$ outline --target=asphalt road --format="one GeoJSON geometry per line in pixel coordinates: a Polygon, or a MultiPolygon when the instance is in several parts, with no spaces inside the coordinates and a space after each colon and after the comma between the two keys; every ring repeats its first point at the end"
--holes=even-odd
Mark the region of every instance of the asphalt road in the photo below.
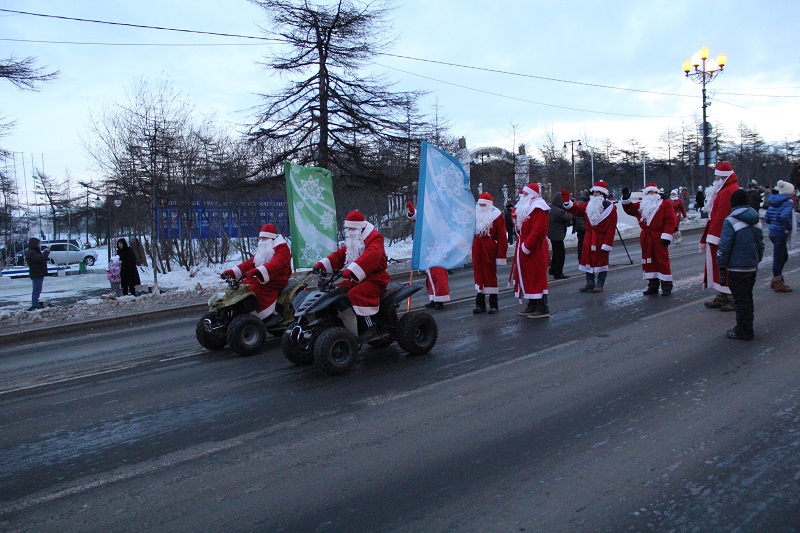
{"type": "MultiPolygon", "coordinates": [[[[262,354],[249,358],[201,350],[193,336],[195,319],[166,321],[0,349],[0,530],[18,531],[800,531],[800,453],[800,370],[797,311],[800,291],[779,295],[769,290],[769,257],[764,258],[756,288],[756,340],[748,343],[724,338],[735,317],[701,305],[710,295],[700,289],[702,258],[696,252],[697,235],[672,248],[676,290],[671,297],[644,297],[635,243],[627,242],[634,266],[616,245],[605,294],[580,294],[581,275],[551,284],[551,318],[536,321],[515,315],[520,306],[508,292],[501,295],[501,314],[473,316],[471,271],[451,275],[452,293],[460,300],[435,313],[441,338],[431,354],[409,358],[396,347],[366,350],[351,373],[334,379],[311,367],[293,367],[283,357],[275,339],[262,354]]],[[[786,282],[800,288],[796,253],[792,252],[786,282]]]]}

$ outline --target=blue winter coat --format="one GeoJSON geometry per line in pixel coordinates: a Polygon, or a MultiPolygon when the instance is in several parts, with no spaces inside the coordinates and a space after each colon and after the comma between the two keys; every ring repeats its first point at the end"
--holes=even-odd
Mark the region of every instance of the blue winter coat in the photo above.
{"type": "Polygon", "coordinates": [[[771,194],[768,199],[769,205],[763,219],[769,224],[769,236],[775,236],[784,235],[792,230],[792,212],[794,204],[790,196],[785,194],[771,194]]]}
{"type": "Polygon", "coordinates": [[[752,208],[748,206],[738,206],[732,210],[731,214],[724,220],[723,227],[717,254],[717,263],[719,267],[723,267],[733,271],[756,271],[764,252],[763,232],[761,226],[758,213],[752,208]]]}

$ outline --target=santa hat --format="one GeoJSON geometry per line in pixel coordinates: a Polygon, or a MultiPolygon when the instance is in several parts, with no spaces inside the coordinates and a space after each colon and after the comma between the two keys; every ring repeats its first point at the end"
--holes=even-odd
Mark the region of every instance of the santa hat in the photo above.
{"type": "Polygon", "coordinates": [[[366,227],[366,220],[364,216],[361,212],[357,210],[352,210],[346,217],[344,223],[344,228],[355,228],[362,229],[366,227]]]}
{"type": "Polygon", "coordinates": [[[785,194],[790,196],[794,193],[795,189],[792,183],[781,180],[779,180],[776,185],[776,189],[779,194],[785,194]]]}
{"type": "Polygon", "coordinates": [[[533,197],[537,198],[541,197],[540,191],[540,187],[538,183],[530,183],[522,188],[522,192],[526,192],[533,197]]]}
{"type": "Polygon", "coordinates": [[[670,197],[673,198],[677,198],[678,196],[678,191],[677,189],[673,189],[670,193],[670,197]]]}
{"type": "Polygon", "coordinates": [[[276,227],[272,224],[267,223],[262,226],[259,233],[259,238],[264,238],[275,239],[277,236],[277,232],[276,227]]]}
{"type": "Polygon", "coordinates": [[[603,195],[607,197],[609,193],[608,188],[606,182],[601,180],[594,183],[594,186],[589,190],[592,192],[599,192],[603,194],[603,195]]]}
{"type": "Polygon", "coordinates": [[[650,192],[654,192],[658,193],[659,192],[658,187],[655,183],[647,183],[643,190],[643,194],[647,194],[650,192]]]}
{"type": "Polygon", "coordinates": [[[477,203],[482,205],[493,206],[493,200],[492,196],[488,193],[485,192],[480,194],[477,203]]]}
{"type": "Polygon", "coordinates": [[[735,174],[729,161],[723,161],[716,165],[715,174],[717,176],[724,177],[726,178],[733,174],[735,174]]]}

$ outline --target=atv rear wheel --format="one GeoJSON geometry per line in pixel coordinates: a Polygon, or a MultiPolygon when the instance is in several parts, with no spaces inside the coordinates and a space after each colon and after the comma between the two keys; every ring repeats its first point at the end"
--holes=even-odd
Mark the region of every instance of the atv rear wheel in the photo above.
{"type": "Polygon", "coordinates": [[[318,367],[330,375],[338,375],[343,374],[350,370],[356,361],[358,353],[358,340],[348,329],[341,327],[333,327],[322,332],[316,342],[314,348],[314,359],[318,367]]]}
{"type": "Polygon", "coordinates": [[[201,346],[209,350],[220,350],[224,348],[227,342],[225,336],[209,332],[206,328],[204,322],[207,319],[214,321],[214,314],[208,313],[202,317],[196,326],[195,334],[197,340],[201,346]]]}
{"type": "Polygon", "coordinates": [[[291,337],[291,329],[284,331],[281,341],[281,346],[284,356],[293,364],[297,366],[304,366],[312,364],[314,361],[314,355],[313,348],[307,350],[298,345],[291,337]]]}
{"type": "Polygon", "coordinates": [[[250,356],[254,355],[260,351],[266,339],[266,331],[262,322],[256,315],[246,314],[235,317],[228,328],[227,340],[230,347],[234,352],[241,356],[250,356]]]}
{"type": "Polygon", "coordinates": [[[425,312],[408,312],[400,320],[398,324],[396,338],[399,345],[402,349],[411,355],[421,355],[430,351],[436,343],[438,336],[438,326],[434,318],[429,314],[425,312]]]}

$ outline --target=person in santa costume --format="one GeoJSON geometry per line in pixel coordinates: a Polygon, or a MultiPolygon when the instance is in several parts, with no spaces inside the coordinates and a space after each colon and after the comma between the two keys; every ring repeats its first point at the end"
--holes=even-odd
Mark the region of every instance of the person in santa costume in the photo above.
{"type": "Polygon", "coordinates": [[[222,279],[231,278],[241,280],[242,284],[247,285],[249,291],[255,294],[258,302],[258,309],[254,314],[263,320],[274,313],[278,296],[281,290],[287,286],[292,271],[291,262],[291,253],[288,245],[284,238],[279,234],[273,224],[265,224],[260,228],[258,245],[252,258],[222,273],[222,279]]]}
{"type": "Polygon", "coordinates": [[[644,187],[641,202],[635,202],[630,200],[631,194],[627,187],[622,189],[622,205],[625,212],[629,215],[638,218],[641,231],[640,236],[643,278],[648,280],[648,286],[643,295],[650,295],[658,294],[660,283],[663,296],[670,296],[673,286],[670,262],[669,248],[676,225],[676,216],[670,201],[662,200],[656,184],[650,183],[644,187]]]}
{"type": "MultiPolygon", "coordinates": [[[[445,268],[438,266],[432,266],[426,270],[426,284],[429,296],[429,303],[424,306],[427,308],[441,310],[444,306],[444,302],[450,301],[448,272],[445,268]]],[[[415,221],[417,212],[413,203],[409,201],[407,204],[408,210],[406,215],[408,219],[415,221]]]]}
{"type": "Polygon", "coordinates": [[[512,271],[516,296],[522,303],[523,299],[528,301],[527,306],[517,314],[531,318],[543,318],[549,316],[548,294],[548,274],[549,252],[547,240],[550,206],[541,196],[539,183],[529,183],[520,191],[521,195],[515,207],[515,220],[516,238],[514,260],[512,271]]]}
{"type": "Polygon", "coordinates": [[[687,211],[678,189],[673,189],[670,194],[670,200],[676,216],[676,224],[673,241],[676,244],[682,242],[682,235],[679,229],[679,226],[682,220],[688,219],[687,211]]]}
{"type": "Polygon", "coordinates": [[[472,257],[475,288],[477,292],[476,301],[476,306],[473,310],[473,314],[479,314],[487,311],[485,295],[489,294],[489,314],[495,314],[499,311],[498,302],[499,287],[497,276],[497,265],[506,265],[507,261],[508,238],[503,213],[493,205],[493,199],[490,194],[485,192],[479,195],[476,205],[476,219],[475,236],[472,243],[472,257]]]}
{"type": "Polygon", "coordinates": [[[714,299],[705,303],[705,307],[718,309],[725,311],[734,311],[734,306],[730,290],[727,284],[727,272],[719,268],[717,262],[717,253],[724,222],[732,210],[730,201],[733,193],[739,189],[738,179],[729,161],[723,161],[716,165],[715,180],[711,188],[707,189],[706,204],[702,209],[708,213],[708,221],[700,241],[700,252],[705,254],[704,269],[704,287],[713,289],[718,292],[714,299]]]}
{"type": "Polygon", "coordinates": [[[580,257],[579,270],[586,272],[586,285],[579,290],[583,292],[601,293],[607,277],[609,258],[613,245],[617,222],[617,214],[614,204],[608,200],[609,191],[606,182],[598,180],[590,190],[591,196],[588,202],[584,204],[576,204],[571,201],[568,190],[562,189],[561,193],[565,209],[577,217],[584,217],[586,231],[580,257]]]}
{"type": "Polygon", "coordinates": [[[314,270],[323,271],[329,274],[342,269],[342,286],[349,288],[347,293],[359,322],[359,341],[369,341],[377,335],[372,318],[379,310],[380,297],[385,291],[390,279],[387,269],[387,257],[385,251],[383,237],[359,210],[354,210],[347,215],[344,222],[345,245],[315,264],[314,270]]]}

